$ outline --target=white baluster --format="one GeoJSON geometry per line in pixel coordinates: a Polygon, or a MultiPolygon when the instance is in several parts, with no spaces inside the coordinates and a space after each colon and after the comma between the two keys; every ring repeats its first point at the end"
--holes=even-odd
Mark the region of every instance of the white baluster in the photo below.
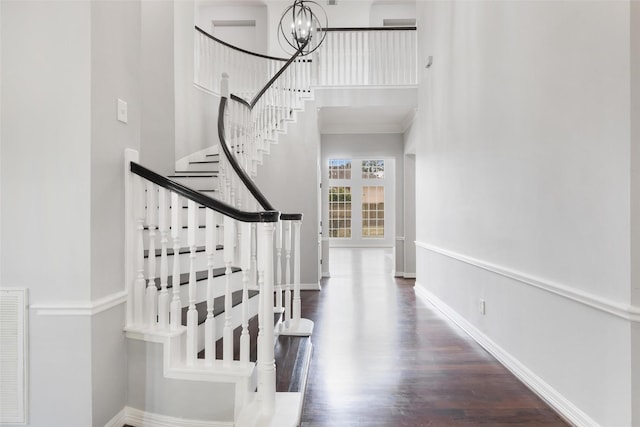
{"type": "Polygon", "coordinates": [[[293,327],[298,328],[300,323],[301,315],[301,306],[300,283],[300,244],[301,240],[300,235],[301,226],[302,222],[298,220],[299,221],[293,221],[294,230],[294,260],[293,264],[294,270],[294,286],[293,309],[293,327]]]}
{"type": "Polygon", "coordinates": [[[167,288],[168,284],[168,258],[167,254],[169,223],[168,217],[169,201],[169,191],[163,188],[159,188],[159,228],[161,239],[161,250],[160,273],[161,290],[158,299],[158,323],[161,328],[166,329],[169,327],[169,296],[167,288]]]}
{"type": "Polygon", "coordinates": [[[292,224],[289,220],[284,224],[286,225],[285,242],[285,271],[286,275],[285,294],[285,326],[289,326],[289,324],[292,318],[291,301],[291,283],[292,285],[291,276],[291,254],[292,228],[292,224]]]}
{"type": "Polygon", "coordinates": [[[223,359],[226,364],[233,360],[233,341],[232,318],[231,309],[232,311],[232,299],[231,284],[232,264],[234,260],[233,256],[234,252],[235,222],[231,217],[224,216],[224,252],[225,274],[225,321],[223,331],[223,359]]]}
{"type": "Polygon", "coordinates": [[[208,275],[207,288],[207,317],[205,323],[205,365],[212,366],[215,356],[215,331],[214,304],[214,295],[213,272],[214,256],[217,249],[217,232],[215,220],[216,214],[212,209],[206,209],[206,226],[205,230],[206,236],[206,246],[208,275]]]}
{"type": "Polygon", "coordinates": [[[172,330],[177,330],[181,325],[181,320],[182,316],[181,311],[180,288],[180,263],[179,259],[180,243],[180,233],[182,226],[181,220],[182,208],[182,201],[178,194],[171,192],[171,234],[173,242],[173,259],[172,282],[172,288],[173,294],[170,306],[170,326],[172,330]]]}
{"type": "Polygon", "coordinates": [[[294,236],[294,263],[294,287],[293,310],[293,316],[289,326],[281,332],[284,335],[307,336],[312,335],[314,324],[311,320],[301,318],[301,301],[300,278],[300,246],[301,234],[300,234],[302,222],[301,220],[295,220],[292,225],[295,229],[294,236]]]}
{"type": "Polygon", "coordinates": [[[146,211],[147,215],[148,235],[149,235],[148,254],[147,262],[148,272],[146,294],[146,317],[145,321],[148,327],[155,327],[157,320],[157,286],[155,281],[156,267],[156,252],[155,248],[157,217],[157,190],[155,185],[151,182],[147,182],[147,207],[146,211]]]}
{"type": "Polygon", "coordinates": [[[256,284],[258,283],[257,266],[257,224],[253,223],[251,224],[252,230],[252,235],[251,258],[251,273],[252,271],[251,283],[256,284]]]}
{"type": "Polygon", "coordinates": [[[248,302],[249,298],[248,294],[249,272],[251,265],[251,223],[239,223],[240,238],[239,240],[240,256],[239,258],[242,271],[242,282],[243,286],[242,303],[242,331],[240,339],[240,361],[246,364],[249,360],[250,340],[248,326],[249,317],[248,314],[248,302]]]}
{"type": "Polygon", "coordinates": [[[137,224],[136,227],[137,232],[136,241],[136,248],[137,270],[136,279],[134,285],[134,295],[133,299],[134,303],[133,315],[135,326],[142,327],[145,321],[144,314],[146,283],[144,273],[144,244],[145,202],[145,194],[144,192],[145,184],[142,178],[137,177],[134,179],[135,191],[135,198],[134,202],[136,211],[135,215],[137,224]]]}
{"type": "Polygon", "coordinates": [[[189,281],[188,285],[189,303],[187,314],[187,339],[186,360],[188,366],[192,366],[197,358],[198,333],[198,314],[196,308],[196,273],[195,269],[196,251],[196,234],[198,227],[198,207],[194,201],[188,199],[188,243],[190,250],[190,258],[189,281]]]}
{"type": "Polygon", "coordinates": [[[279,221],[276,226],[275,234],[276,260],[276,284],[275,288],[276,300],[276,306],[275,313],[283,313],[282,299],[283,295],[282,290],[282,240],[283,234],[282,229],[283,225],[282,221],[279,221]]]}
{"type": "Polygon", "coordinates": [[[259,228],[258,239],[258,267],[260,282],[260,293],[262,297],[261,317],[259,316],[258,355],[257,366],[258,398],[261,403],[264,416],[269,417],[273,414],[275,403],[275,380],[276,376],[274,354],[273,307],[273,241],[274,223],[260,223],[259,228]]]}

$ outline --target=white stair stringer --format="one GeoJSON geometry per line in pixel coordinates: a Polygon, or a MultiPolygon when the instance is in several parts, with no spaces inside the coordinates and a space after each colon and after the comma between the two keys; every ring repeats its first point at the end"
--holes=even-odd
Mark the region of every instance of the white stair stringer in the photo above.
{"type": "Polygon", "coordinates": [[[186,338],[186,327],[180,327],[177,331],[153,332],[142,329],[125,328],[126,336],[131,339],[129,343],[129,372],[143,370],[143,381],[136,381],[136,375],[132,374],[131,386],[134,394],[143,396],[138,403],[134,397],[132,406],[139,410],[169,416],[180,416],[182,408],[189,408],[190,417],[204,422],[226,422],[235,423],[257,385],[255,363],[251,362],[230,361],[226,363],[221,360],[213,361],[209,367],[204,359],[197,359],[190,366],[186,363],[184,352],[186,338]],[[162,358],[162,367],[153,363],[162,358]],[[197,400],[204,400],[203,404],[194,404],[197,400]],[[193,413],[199,408],[202,413],[193,413]]]}

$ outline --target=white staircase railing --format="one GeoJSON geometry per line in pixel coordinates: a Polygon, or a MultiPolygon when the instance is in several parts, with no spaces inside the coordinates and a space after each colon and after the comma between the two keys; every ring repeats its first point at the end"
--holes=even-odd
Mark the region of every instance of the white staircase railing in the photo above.
{"type": "Polygon", "coordinates": [[[273,400],[275,389],[273,296],[274,230],[281,215],[276,211],[247,212],[211,198],[159,175],[139,165],[136,152],[130,150],[125,154],[127,165],[126,187],[127,203],[127,241],[134,242],[129,272],[130,284],[126,330],[129,337],[173,345],[166,354],[165,366],[178,377],[222,381],[236,375],[246,377],[247,390],[239,395],[247,402],[254,364],[250,360],[250,340],[257,341],[257,376],[260,400],[268,406],[273,400]],[[259,291],[258,335],[252,338],[248,326],[250,317],[258,313],[258,303],[253,310],[250,296],[259,291]],[[224,297],[224,312],[221,325],[216,317],[214,300],[224,297]],[[241,327],[240,339],[234,356],[234,327],[241,327]],[[186,272],[179,256],[188,247],[188,268],[186,272]],[[242,295],[238,309],[232,306],[234,293],[242,295]],[[216,343],[221,340],[222,356],[217,358],[216,343]],[[214,278],[214,269],[223,270],[223,275],[214,278]],[[206,277],[198,276],[198,271],[204,267],[206,271],[206,277]],[[256,264],[252,266],[252,254],[256,254],[256,264]],[[234,279],[239,268],[241,280],[234,279]]]}
{"type": "Polygon", "coordinates": [[[382,27],[378,28],[345,28],[325,29],[329,33],[314,58],[314,65],[317,69],[317,86],[392,86],[417,85],[417,40],[415,27],[382,27]]]}

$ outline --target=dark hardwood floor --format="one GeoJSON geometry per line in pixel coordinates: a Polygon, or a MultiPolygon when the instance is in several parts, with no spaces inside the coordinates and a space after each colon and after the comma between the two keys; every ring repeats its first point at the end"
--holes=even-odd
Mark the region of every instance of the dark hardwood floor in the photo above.
{"type": "Polygon", "coordinates": [[[426,426],[564,426],[568,425],[547,405],[462,331],[433,308],[415,297],[414,280],[391,278],[391,251],[378,249],[331,249],[331,279],[324,279],[322,292],[303,292],[302,315],[316,321],[312,340],[314,347],[302,418],[301,427],[393,427],[426,426]]]}

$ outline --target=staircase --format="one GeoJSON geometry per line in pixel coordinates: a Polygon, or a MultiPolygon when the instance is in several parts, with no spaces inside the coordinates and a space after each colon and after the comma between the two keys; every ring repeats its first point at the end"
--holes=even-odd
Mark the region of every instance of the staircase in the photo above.
{"type": "Polygon", "coordinates": [[[137,151],[125,151],[126,279],[128,286],[127,321],[130,407],[126,415],[126,424],[136,427],[155,426],[298,426],[311,352],[312,322],[301,317],[300,266],[302,214],[280,213],[255,186],[258,166],[265,162],[271,146],[304,107],[305,101],[313,98],[312,83],[317,81],[317,69],[327,70],[308,59],[283,59],[243,53],[235,60],[236,50],[196,28],[196,85],[219,96],[218,132],[220,143],[177,163],[175,172],[166,178],[140,165],[137,151]],[[229,70],[239,77],[234,81],[218,68],[229,70]]]}

